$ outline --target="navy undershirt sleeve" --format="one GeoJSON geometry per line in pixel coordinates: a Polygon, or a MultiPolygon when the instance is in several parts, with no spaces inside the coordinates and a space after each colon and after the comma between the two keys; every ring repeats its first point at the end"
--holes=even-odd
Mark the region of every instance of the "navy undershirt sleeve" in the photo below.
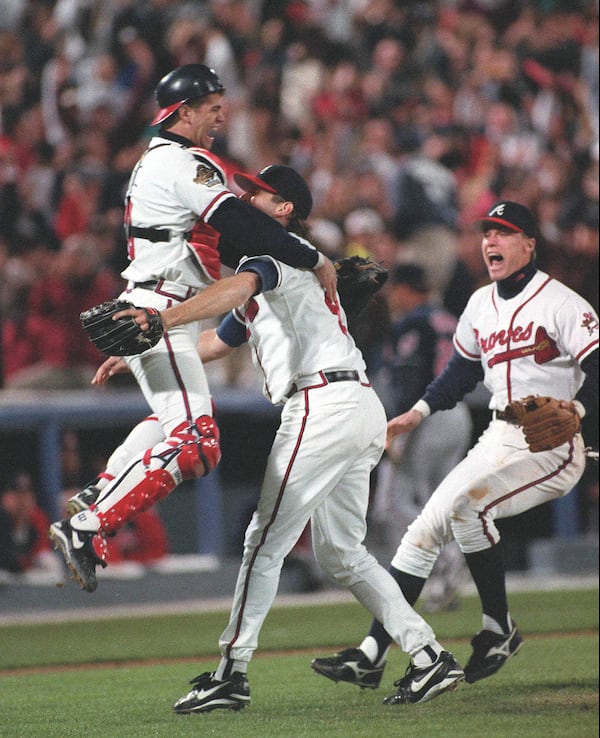
{"type": "Polygon", "coordinates": [[[224,343],[233,348],[237,347],[243,344],[247,341],[247,337],[245,324],[236,318],[232,311],[223,319],[217,328],[217,335],[224,343]]]}
{"type": "Polygon", "coordinates": [[[279,278],[279,271],[271,259],[265,259],[253,258],[241,264],[238,268],[237,272],[247,271],[251,271],[257,274],[261,281],[260,287],[255,294],[271,290],[277,286],[279,278]]]}
{"type": "Polygon", "coordinates": [[[274,219],[243,201],[236,198],[226,198],[206,222],[221,234],[219,250],[222,263],[235,269],[243,256],[258,256],[267,254],[286,264],[294,267],[311,269],[315,267],[319,257],[318,251],[289,233],[274,219]]]}
{"type": "Polygon", "coordinates": [[[479,361],[467,360],[455,350],[445,369],[433,382],[429,384],[422,399],[428,404],[432,413],[440,410],[451,409],[467,394],[473,390],[484,377],[483,367],[479,361]]]}
{"type": "MultiPolygon", "coordinates": [[[[266,259],[254,258],[245,262],[238,267],[238,272],[247,271],[251,271],[259,276],[261,283],[259,288],[255,294],[270,290],[277,286],[279,279],[279,273],[277,268],[271,259],[266,259]]],[[[217,329],[217,334],[220,339],[230,347],[236,347],[241,345],[247,341],[247,335],[245,323],[241,318],[237,318],[234,310],[222,320],[217,329]]]]}
{"type": "Polygon", "coordinates": [[[586,415],[590,415],[595,412],[598,405],[599,361],[599,353],[597,349],[581,362],[581,367],[585,374],[585,378],[583,383],[576,395],[575,399],[582,403],[586,411],[586,415]]]}

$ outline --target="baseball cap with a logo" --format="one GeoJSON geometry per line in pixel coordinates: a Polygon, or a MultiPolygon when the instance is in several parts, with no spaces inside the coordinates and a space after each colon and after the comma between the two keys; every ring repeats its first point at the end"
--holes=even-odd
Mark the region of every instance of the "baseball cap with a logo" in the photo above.
{"type": "Polygon", "coordinates": [[[476,221],[482,230],[491,225],[496,224],[517,232],[521,232],[530,238],[534,238],[536,233],[536,223],[533,213],[525,206],[515,202],[509,201],[504,201],[494,204],[486,216],[476,221]]]}
{"type": "Polygon", "coordinates": [[[309,188],[302,176],[295,170],[288,166],[274,164],[264,168],[255,176],[246,173],[238,172],[234,174],[234,181],[244,190],[252,194],[261,189],[276,194],[293,203],[296,213],[300,219],[306,219],[311,212],[313,201],[309,188]]]}

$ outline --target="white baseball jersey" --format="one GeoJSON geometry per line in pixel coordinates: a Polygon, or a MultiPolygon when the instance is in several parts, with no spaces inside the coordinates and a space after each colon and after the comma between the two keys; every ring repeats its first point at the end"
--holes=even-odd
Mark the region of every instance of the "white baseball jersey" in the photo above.
{"type": "MultiPolygon", "coordinates": [[[[443,546],[455,538],[464,554],[478,552],[498,543],[501,537],[494,520],[515,516],[539,505],[566,495],[577,483],[585,467],[584,442],[579,433],[570,441],[548,451],[533,453],[529,451],[522,428],[495,417],[467,455],[440,483],[419,515],[409,527],[392,561],[394,568],[427,579],[443,546]]],[[[573,400],[585,378],[579,363],[598,347],[598,317],[585,299],[539,270],[521,292],[509,299],[500,298],[495,284],[480,288],[471,297],[458,323],[454,340],[457,351],[465,358],[481,362],[484,372],[484,383],[491,392],[490,409],[503,410],[508,402],[533,394],[553,396],[558,399],[573,400]]]]}
{"type": "Polygon", "coordinates": [[[160,278],[183,287],[198,289],[212,282],[218,276],[210,266],[219,262],[216,247],[219,235],[208,226],[204,227],[213,233],[212,244],[205,233],[197,242],[190,235],[198,219],[207,220],[224,199],[235,196],[226,188],[226,177],[219,159],[205,149],[187,146],[161,137],[154,137],[132,172],[126,196],[125,225],[169,231],[168,240],[157,242],[138,237],[128,237],[128,256],[132,263],[121,273],[125,279],[138,283],[160,278]]]}
{"type": "Polygon", "coordinates": [[[560,399],[573,400],[585,377],[578,364],[598,346],[598,318],[593,309],[584,299],[572,290],[539,270],[521,292],[511,299],[499,299],[496,284],[485,285],[472,295],[459,321],[454,338],[455,349],[464,357],[473,360],[480,360],[484,371],[484,384],[492,394],[490,409],[504,409],[507,403],[531,394],[546,395],[560,399]]]}
{"type": "Polygon", "coordinates": [[[384,408],[364,374],[365,362],[348,331],[342,307],[329,304],[313,272],[291,268],[268,257],[254,257],[250,262],[267,262],[271,269],[260,271],[265,291],[250,300],[244,308],[237,311],[237,325],[230,318],[222,336],[238,341],[243,330],[252,347],[256,364],[265,376],[265,394],[274,402],[284,402],[280,424],[270,453],[256,511],[246,531],[243,560],[236,585],[229,624],[219,640],[223,658],[249,661],[257,646],[259,633],[277,590],[281,565],[311,519],[314,552],[324,572],[338,583],[351,589],[356,598],[385,624],[387,632],[411,655],[435,640],[430,626],[409,606],[393,578],[364,547],[371,474],[384,449],[386,424],[384,408]]]}
{"type": "Polygon", "coordinates": [[[340,369],[353,369],[363,373],[366,367],[362,356],[347,328],[346,319],[340,304],[334,305],[327,300],[322,289],[314,289],[318,282],[312,271],[295,269],[266,256],[260,258],[271,262],[277,269],[279,277],[276,287],[253,298],[237,314],[239,321],[246,321],[249,343],[253,350],[253,360],[264,376],[263,393],[275,404],[284,402],[292,385],[299,385],[304,378],[309,378],[321,371],[340,369]]]}

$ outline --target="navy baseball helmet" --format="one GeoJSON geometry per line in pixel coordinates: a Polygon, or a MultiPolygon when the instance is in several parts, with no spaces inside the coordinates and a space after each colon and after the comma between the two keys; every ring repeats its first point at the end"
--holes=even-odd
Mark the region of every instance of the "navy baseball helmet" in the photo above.
{"type": "Polygon", "coordinates": [[[183,104],[191,100],[197,99],[213,93],[223,93],[225,88],[214,70],[202,64],[189,64],[178,67],[167,74],[159,81],[155,91],[155,95],[159,108],[150,125],[155,125],[163,122],[183,104]]]}
{"type": "Polygon", "coordinates": [[[255,176],[246,173],[238,172],[234,174],[235,181],[245,192],[254,193],[260,189],[276,194],[293,203],[295,211],[300,219],[306,219],[312,210],[313,202],[312,196],[305,180],[295,169],[284,165],[274,164],[264,168],[255,176]]]}

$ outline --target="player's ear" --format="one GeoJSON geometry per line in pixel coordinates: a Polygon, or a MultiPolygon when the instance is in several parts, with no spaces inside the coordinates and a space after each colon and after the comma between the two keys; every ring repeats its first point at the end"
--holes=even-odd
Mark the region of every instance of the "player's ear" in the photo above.
{"type": "Polygon", "coordinates": [[[277,215],[290,218],[294,211],[294,204],[290,201],[283,201],[278,204],[277,209],[277,215]]]}
{"type": "Polygon", "coordinates": [[[535,258],[536,254],[536,239],[534,238],[529,238],[527,242],[528,246],[528,249],[530,256],[531,259],[535,258]]]}

